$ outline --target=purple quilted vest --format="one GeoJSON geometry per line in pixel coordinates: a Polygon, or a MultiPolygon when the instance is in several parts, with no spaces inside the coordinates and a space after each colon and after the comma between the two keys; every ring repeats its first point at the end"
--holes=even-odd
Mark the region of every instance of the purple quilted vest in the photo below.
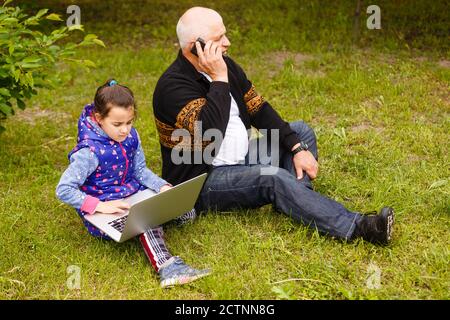
{"type": "MultiPolygon", "coordinates": [[[[103,132],[99,132],[100,129],[88,122],[87,117],[94,121],[93,112],[94,104],[89,104],[85,106],[78,122],[78,133],[77,144],[73,150],[68,155],[69,159],[72,154],[83,148],[88,148],[97,156],[98,162],[98,166],[94,172],[89,176],[80,188],[83,192],[97,198],[102,201],[110,201],[124,198],[133,194],[140,190],[146,189],[133,177],[134,165],[134,157],[139,145],[137,133],[133,127],[125,141],[119,143],[106,136],[103,132]]],[[[89,232],[93,235],[108,239],[109,238],[83,218],[84,213],[77,210],[89,232]]]]}

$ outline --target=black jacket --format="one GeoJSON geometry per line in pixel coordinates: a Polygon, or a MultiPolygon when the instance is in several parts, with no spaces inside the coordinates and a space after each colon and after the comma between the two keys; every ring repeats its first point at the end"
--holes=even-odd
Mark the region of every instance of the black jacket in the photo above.
{"type": "MultiPolygon", "coordinates": [[[[199,164],[194,164],[194,153],[202,151],[191,143],[191,163],[174,164],[171,159],[172,148],[181,147],[180,140],[171,141],[171,137],[173,130],[183,128],[188,130],[191,136],[191,142],[194,142],[194,121],[201,121],[203,132],[211,128],[219,129],[224,137],[228,122],[231,102],[230,92],[237,103],[242,121],[247,129],[254,127],[258,129],[279,129],[280,143],[289,150],[299,141],[295,133],[264,98],[258,94],[240,66],[228,57],[224,58],[228,68],[228,75],[229,83],[217,81],[209,82],[182,54],[180,50],[177,58],[163,74],[156,85],[153,97],[153,109],[160,140],[163,165],[162,166],[162,177],[174,185],[182,182],[208,171],[209,166],[203,162],[199,164]]],[[[208,142],[196,145],[205,148],[208,142]]]]}

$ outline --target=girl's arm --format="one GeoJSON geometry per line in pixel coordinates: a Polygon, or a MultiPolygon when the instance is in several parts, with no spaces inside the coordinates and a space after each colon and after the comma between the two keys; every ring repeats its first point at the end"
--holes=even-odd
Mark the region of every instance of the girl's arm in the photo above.
{"type": "Polygon", "coordinates": [[[134,158],[134,176],[138,181],[139,183],[156,192],[160,192],[161,188],[166,185],[170,185],[169,183],[154,173],[146,166],[146,162],[143,150],[140,142],[134,158]]]}
{"type": "Polygon", "coordinates": [[[83,148],[70,156],[70,164],[63,174],[56,189],[56,196],[63,202],[83,212],[84,213],[93,214],[99,202],[99,199],[86,194],[80,190],[80,188],[88,177],[94,172],[98,165],[98,160],[94,153],[89,150],[89,148],[83,148]]]}

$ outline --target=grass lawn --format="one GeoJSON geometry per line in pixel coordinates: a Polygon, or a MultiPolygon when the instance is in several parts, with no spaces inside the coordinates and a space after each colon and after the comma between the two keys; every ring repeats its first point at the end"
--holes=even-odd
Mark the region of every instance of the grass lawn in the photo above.
{"type": "MultiPolygon", "coordinates": [[[[178,16],[197,1],[161,1],[125,2],[117,4],[79,0],[83,23],[89,33],[96,33],[106,42],[108,48],[84,48],[79,54],[94,61],[98,68],[89,72],[72,66],[60,65],[62,85],[54,91],[42,90],[28,104],[28,108],[5,121],[6,130],[0,138],[0,299],[449,299],[450,280],[449,261],[450,167],[449,148],[450,116],[450,55],[448,37],[442,34],[449,26],[445,0],[426,5],[433,19],[415,17],[423,8],[420,1],[413,1],[413,6],[396,10],[386,1],[379,1],[386,30],[362,30],[358,46],[351,43],[353,4],[327,6],[324,1],[287,2],[281,1],[261,1],[250,7],[239,1],[224,1],[214,7],[223,15],[232,44],[230,55],[242,66],[258,90],[287,121],[305,120],[317,131],[320,157],[320,171],[314,189],[359,212],[378,211],[384,204],[393,206],[397,214],[392,246],[380,247],[360,241],[347,243],[327,237],[294,222],[267,206],[260,209],[204,213],[192,225],[166,228],[166,238],[171,251],[196,267],[212,267],[213,275],[185,286],[163,290],[138,241],[133,240],[120,244],[95,239],[88,234],[74,210],[55,199],[55,187],[68,163],[67,154],[76,143],[76,123],[83,106],[92,100],[97,86],[112,76],[133,89],[138,103],[139,117],[135,125],[141,136],[149,167],[160,174],[161,165],[158,139],[151,107],[152,93],[157,80],[177,54],[175,27],[178,16]],[[70,266],[78,266],[81,272],[81,288],[69,290],[70,266]],[[107,6],[120,6],[113,17],[107,6]]],[[[65,14],[63,1],[18,1],[31,9],[48,7],[65,14]]]]}

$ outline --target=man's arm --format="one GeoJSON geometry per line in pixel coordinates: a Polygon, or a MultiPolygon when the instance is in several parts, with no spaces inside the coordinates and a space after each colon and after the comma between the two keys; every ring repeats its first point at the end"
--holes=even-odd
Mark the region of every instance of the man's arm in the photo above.
{"type": "Polygon", "coordinates": [[[155,115],[158,120],[177,129],[184,128],[193,136],[196,121],[201,121],[202,125],[202,133],[208,129],[213,128],[218,129],[224,133],[228,124],[231,101],[228,82],[214,81],[210,84],[209,91],[205,94],[201,88],[191,80],[180,76],[169,76],[161,81],[156,88],[153,102],[155,115]]]}
{"type": "MultiPolygon", "coordinates": [[[[231,61],[231,65],[236,68],[238,76],[245,93],[244,98],[251,121],[251,124],[258,129],[279,129],[280,145],[284,146],[286,150],[292,151],[300,145],[300,141],[295,132],[291,128],[288,122],[285,122],[266,100],[257,93],[254,86],[247,77],[245,73],[239,65],[231,61]]],[[[293,155],[293,161],[297,174],[297,178],[300,179],[303,177],[303,170],[309,175],[311,179],[315,179],[318,172],[318,163],[310,151],[302,151],[293,155]]]]}

